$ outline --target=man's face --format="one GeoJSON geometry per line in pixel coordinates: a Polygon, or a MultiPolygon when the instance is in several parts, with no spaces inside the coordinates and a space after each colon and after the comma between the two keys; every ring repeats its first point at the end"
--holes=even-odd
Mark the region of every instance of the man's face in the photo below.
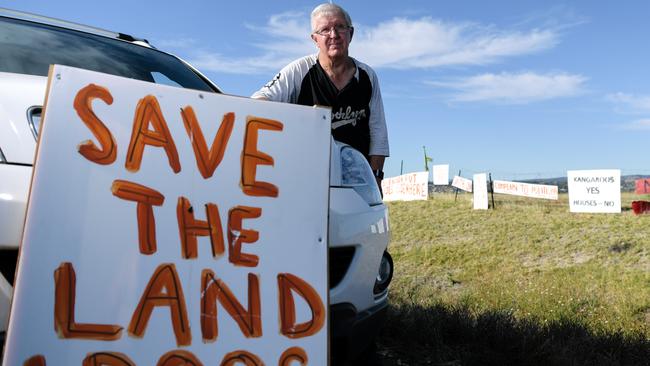
{"type": "Polygon", "coordinates": [[[352,37],[352,29],[348,27],[344,17],[342,15],[334,13],[335,14],[324,14],[314,19],[314,27],[315,31],[311,36],[319,49],[319,53],[326,55],[331,58],[336,58],[348,55],[348,47],[352,37]]]}

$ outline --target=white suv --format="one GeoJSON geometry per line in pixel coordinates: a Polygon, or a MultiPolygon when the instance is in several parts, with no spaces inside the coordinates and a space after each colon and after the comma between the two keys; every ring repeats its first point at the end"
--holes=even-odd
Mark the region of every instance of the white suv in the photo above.
{"type": "MultiPolygon", "coordinates": [[[[50,64],[62,64],[141,80],[218,93],[220,89],[187,63],[174,56],[155,49],[145,40],[81,25],[0,8],[0,116],[0,357],[9,314],[14,274],[22,231],[42,107],[50,64]]],[[[329,270],[332,364],[338,364],[344,359],[357,357],[372,341],[379,329],[387,306],[387,289],[392,276],[392,261],[386,250],[389,240],[388,216],[370,168],[362,154],[348,146],[336,142],[332,145],[331,158],[329,224],[329,270]]]]}

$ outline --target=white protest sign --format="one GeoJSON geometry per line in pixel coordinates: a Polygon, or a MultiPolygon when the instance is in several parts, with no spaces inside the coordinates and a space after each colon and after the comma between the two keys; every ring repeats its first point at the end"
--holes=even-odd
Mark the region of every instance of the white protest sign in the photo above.
{"type": "Polygon", "coordinates": [[[328,359],[327,348],[327,231],[330,140],[330,109],[282,104],[169,87],[56,65],[51,71],[44,119],[30,197],[4,361],[6,365],[71,365],[91,364],[120,365],[230,365],[245,359],[247,365],[280,365],[288,359],[308,357],[310,364],[325,365],[328,359]]]}
{"type": "Polygon", "coordinates": [[[488,201],[487,178],[487,173],[482,173],[478,174],[473,174],[473,207],[476,211],[478,209],[487,210],[488,208],[488,201]]]}
{"type": "Polygon", "coordinates": [[[454,176],[452,183],[452,186],[459,189],[463,190],[467,192],[472,192],[472,180],[459,176],[454,176]]]}
{"type": "Polygon", "coordinates": [[[557,200],[558,198],[558,186],[525,183],[521,182],[517,182],[494,180],[492,185],[494,193],[504,194],[544,199],[557,200]]]}
{"type": "Polygon", "coordinates": [[[581,170],[567,171],[567,179],[569,195],[570,212],[609,213],[621,213],[620,170],[616,169],[609,170],[581,170]]]}
{"type": "Polygon", "coordinates": [[[381,181],[384,201],[395,201],[400,200],[404,201],[419,200],[427,200],[428,196],[428,172],[420,172],[410,173],[394,177],[387,178],[381,181]]]}
{"type": "Polygon", "coordinates": [[[433,168],[433,184],[436,185],[449,185],[449,167],[448,163],[443,165],[434,165],[433,168]]]}

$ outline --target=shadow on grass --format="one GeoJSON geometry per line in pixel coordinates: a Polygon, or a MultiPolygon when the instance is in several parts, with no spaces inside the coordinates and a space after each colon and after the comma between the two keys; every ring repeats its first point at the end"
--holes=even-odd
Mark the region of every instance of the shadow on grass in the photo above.
{"type": "Polygon", "coordinates": [[[634,337],[617,334],[596,335],[589,332],[584,326],[566,321],[543,326],[529,321],[521,321],[504,312],[494,312],[474,315],[466,308],[451,308],[441,305],[428,308],[412,305],[390,307],[385,324],[378,340],[380,354],[384,360],[383,365],[443,365],[447,366],[488,365],[564,365],[583,366],[650,365],[650,340],[641,335],[634,337]]]}

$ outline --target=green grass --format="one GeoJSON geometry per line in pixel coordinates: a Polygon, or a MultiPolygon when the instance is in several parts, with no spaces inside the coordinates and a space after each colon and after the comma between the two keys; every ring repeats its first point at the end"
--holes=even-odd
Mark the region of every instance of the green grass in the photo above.
{"type": "Polygon", "coordinates": [[[427,201],[389,203],[392,237],[389,249],[394,259],[395,273],[391,287],[390,307],[387,322],[378,342],[387,364],[434,365],[650,365],[650,215],[635,216],[630,209],[631,201],[640,197],[624,193],[622,214],[569,214],[567,196],[562,194],[558,202],[496,195],[496,210],[472,211],[471,195],[461,194],[456,202],[453,195],[437,194],[427,201]]]}

